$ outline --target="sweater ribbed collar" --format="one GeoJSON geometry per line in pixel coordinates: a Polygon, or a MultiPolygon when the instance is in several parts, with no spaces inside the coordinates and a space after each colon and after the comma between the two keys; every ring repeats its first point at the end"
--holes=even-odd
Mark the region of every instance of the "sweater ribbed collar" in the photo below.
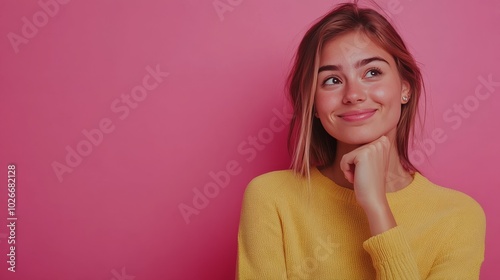
{"type": "MultiPolygon", "coordinates": [[[[333,196],[338,199],[351,203],[356,203],[355,194],[353,190],[343,187],[339,185],[329,178],[325,176],[319,171],[317,167],[311,167],[311,182],[313,187],[317,186],[333,196]]],[[[421,190],[421,186],[427,185],[430,183],[427,178],[426,178],[418,172],[416,172],[412,175],[413,179],[409,185],[402,189],[395,192],[391,192],[386,194],[389,202],[403,200],[414,197],[421,190]]]]}

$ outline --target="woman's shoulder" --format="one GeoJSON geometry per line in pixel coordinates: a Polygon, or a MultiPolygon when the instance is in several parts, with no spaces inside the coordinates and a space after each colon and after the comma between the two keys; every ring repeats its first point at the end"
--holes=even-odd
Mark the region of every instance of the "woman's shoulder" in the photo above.
{"type": "Polygon", "coordinates": [[[422,174],[416,172],[416,181],[425,192],[426,200],[430,203],[440,207],[453,210],[462,213],[469,213],[474,216],[480,215],[484,217],[484,212],[480,204],[473,198],[469,195],[461,191],[452,188],[448,186],[444,186],[433,182],[422,174]]]}
{"type": "Polygon", "coordinates": [[[277,170],[264,173],[255,177],[250,181],[248,186],[265,188],[270,189],[278,189],[283,187],[287,187],[287,188],[291,185],[295,186],[296,185],[300,185],[305,182],[305,178],[301,177],[301,175],[297,174],[291,169],[286,169],[282,170],[277,170]]]}
{"type": "Polygon", "coordinates": [[[290,180],[294,181],[299,180],[301,179],[300,175],[296,174],[293,170],[289,169],[285,169],[281,170],[276,170],[261,174],[255,177],[250,181],[253,182],[272,182],[281,180],[285,180],[289,181],[290,180]]]}
{"type": "Polygon", "coordinates": [[[290,196],[301,192],[306,186],[307,179],[296,173],[290,169],[282,170],[271,171],[254,177],[248,184],[245,191],[246,196],[254,195],[265,196],[269,199],[279,197],[290,196]]]}

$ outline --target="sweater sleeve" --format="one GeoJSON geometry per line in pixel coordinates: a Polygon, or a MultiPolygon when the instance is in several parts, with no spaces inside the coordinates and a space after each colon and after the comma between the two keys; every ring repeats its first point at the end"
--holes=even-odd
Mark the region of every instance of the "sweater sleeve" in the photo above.
{"type": "MultiPolygon", "coordinates": [[[[428,280],[453,279],[479,279],[480,268],[484,259],[485,239],[485,217],[484,212],[480,206],[474,201],[470,207],[465,207],[461,214],[457,214],[455,223],[453,224],[450,235],[445,237],[445,242],[439,252],[428,275],[424,278],[428,280]]],[[[400,227],[395,227],[383,233],[372,237],[364,242],[363,246],[370,255],[376,271],[376,279],[421,279],[416,261],[412,254],[411,249],[400,227]]]]}
{"type": "Polygon", "coordinates": [[[451,232],[435,260],[432,268],[427,278],[435,280],[440,279],[479,279],[480,269],[484,259],[485,242],[486,220],[484,212],[480,205],[476,202],[471,200],[469,207],[463,209],[457,217],[456,221],[450,232],[451,232]]]}
{"type": "Polygon", "coordinates": [[[264,185],[260,186],[255,179],[250,182],[245,191],[243,199],[238,234],[238,251],[237,258],[236,279],[286,279],[286,271],[282,233],[281,223],[280,218],[273,196],[268,193],[264,185]]]}
{"type": "Polygon", "coordinates": [[[398,226],[370,238],[363,243],[363,247],[371,256],[373,265],[376,271],[376,280],[383,280],[394,279],[401,280],[407,280],[420,279],[419,271],[414,256],[401,228],[398,226]]]}

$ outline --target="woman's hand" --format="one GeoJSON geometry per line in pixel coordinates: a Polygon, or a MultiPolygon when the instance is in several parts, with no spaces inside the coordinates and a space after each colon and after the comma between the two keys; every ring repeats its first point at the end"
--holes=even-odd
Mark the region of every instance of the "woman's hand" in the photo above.
{"type": "Polygon", "coordinates": [[[344,174],[347,180],[353,184],[357,202],[364,210],[368,218],[372,235],[379,234],[397,225],[388,204],[386,196],[386,181],[389,163],[391,143],[386,136],[382,136],[374,141],[364,145],[344,155],[341,160],[340,167],[344,174]]]}

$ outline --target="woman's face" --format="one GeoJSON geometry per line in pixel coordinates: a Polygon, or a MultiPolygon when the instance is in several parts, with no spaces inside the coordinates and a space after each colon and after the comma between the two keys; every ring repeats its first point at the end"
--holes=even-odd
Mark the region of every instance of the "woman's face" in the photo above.
{"type": "Polygon", "coordinates": [[[326,43],[320,55],[320,61],[315,99],[316,116],[320,119],[323,126],[330,135],[339,141],[348,144],[360,145],[371,142],[383,135],[387,135],[392,141],[395,137],[396,128],[401,112],[402,96],[408,96],[409,88],[408,83],[401,80],[394,60],[391,55],[374,43],[363,32],[351,32],[335,38],[326,43]]]}

